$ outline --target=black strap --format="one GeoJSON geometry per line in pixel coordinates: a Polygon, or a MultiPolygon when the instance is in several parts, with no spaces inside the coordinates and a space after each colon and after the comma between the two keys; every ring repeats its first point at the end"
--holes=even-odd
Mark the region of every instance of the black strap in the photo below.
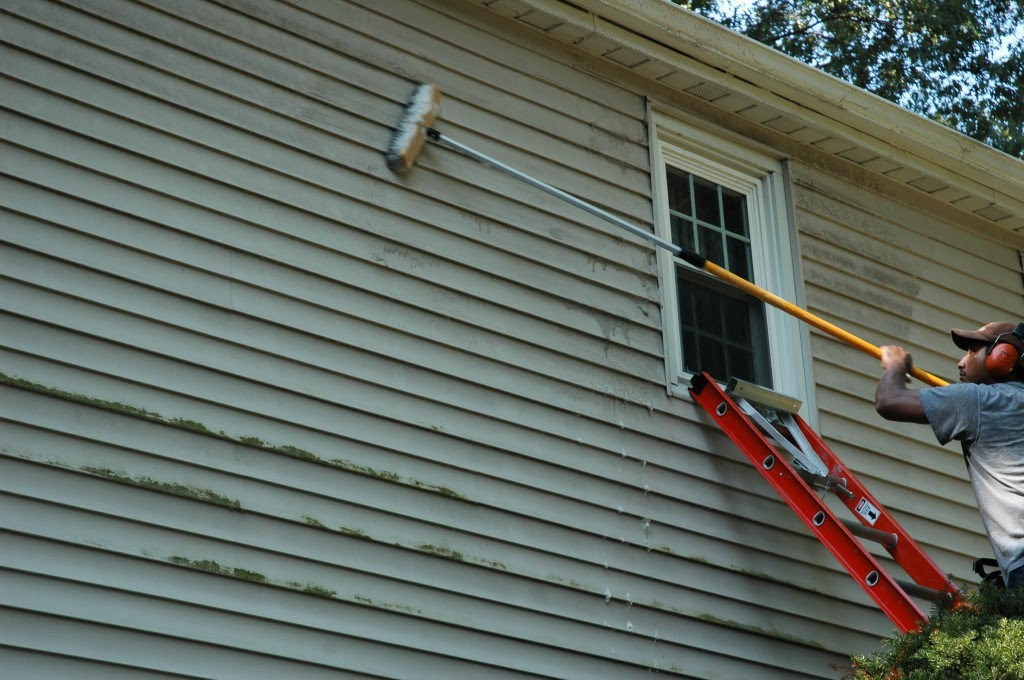
{"type": "Polygon", "coordinates": [[[1002,574],[998,569],[992,572],[986,572],[985,567],[998,567],[998,562],[992,558],[979,558],[973,562],[973,571],[982,579],[982,583],[986,583],[998,589],[1003,589],[1005,585],[1002,574]]]}

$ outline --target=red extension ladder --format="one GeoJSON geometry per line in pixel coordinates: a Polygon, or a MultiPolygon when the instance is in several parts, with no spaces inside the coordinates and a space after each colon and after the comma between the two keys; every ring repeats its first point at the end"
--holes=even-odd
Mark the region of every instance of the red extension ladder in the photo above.
{"type": "Polygon", "coordinates": [[[799,402],[743,381],[732,380],[725,390],[707,373],[700,373],[691,380],[690,393],[819,540],[836,558],[868,595],[903,633],[916,629],[927,617],[911,598],[915,596],[933,601],[944,598],[957,602],[960,591],[797,413],[799,402]],[[855,536],[879,542],[914,582],[907,582],[892,578],[855,536]],[[833,492],[859,521],[838,518],[816,489],[833,492]]]}

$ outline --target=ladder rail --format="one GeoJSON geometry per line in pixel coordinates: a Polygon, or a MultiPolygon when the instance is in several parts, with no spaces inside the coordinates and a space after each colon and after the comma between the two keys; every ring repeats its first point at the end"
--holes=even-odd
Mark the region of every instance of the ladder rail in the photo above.
{"type": "Polygon", "coordinates": [[[795,420],[812,447],[829,469],[831,475],[845,480],[847,489],[853,494],[847,497],[838,496],[842,502],[865,527],[896,536],[895,545],[882,544],[893,558],[918,585],[934,590],[945,592],[955,601],[960,598],[960,590],[943,571],[884,507],[809,426],[806,422],[797,416],[795,420]],[[872,509],[877,510],[877,517],[871,521],[872,509]]]}
{"type": "MultiPolygon", "coordinates": [[[[876,557],[869,552],[831,508],[804,480],[797,470],[777,452],[771,442],[739,405],[706,373],[695,375],[689,392],[708,413],[815,536],[829,551],[864,591],[901,631],[906,632],[917,629],[927,618],[905,589],[882,568],[876,557]]],[[[939,569],[893,519],[877,529],[898,536],[891,552],[907,558],[911,569],[927,574],[920,585],[936,591],[949,592],[954,599],[959,591],[943,575],[939,585],[933,571],[941,575],[939,569]],[[901,549],[901,544],[914,546],[916,550],[901,549]]],[[[801,431],[830,470],[836,468],[848,481],[853,480],[859,498],[866,498],[888,518],[888,514],[801,419],[796,419],[801,431]]],[[[924,590],[912,593],[919,596],[924,590]]]]}

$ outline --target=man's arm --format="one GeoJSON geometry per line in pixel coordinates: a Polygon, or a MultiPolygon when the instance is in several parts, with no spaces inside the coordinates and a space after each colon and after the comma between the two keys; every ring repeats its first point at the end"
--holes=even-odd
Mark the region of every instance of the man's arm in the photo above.
{"type": "Polygon", "coordinates": [[[921,403],[919,390],[907,388],[907,376],[913,364],[911,355],[901,347],[883,346],[881,359],[883,371],[876,390],[875,401],[876,411],[883,417],[890,420],[921,423],[929,423],[921,403]]]}

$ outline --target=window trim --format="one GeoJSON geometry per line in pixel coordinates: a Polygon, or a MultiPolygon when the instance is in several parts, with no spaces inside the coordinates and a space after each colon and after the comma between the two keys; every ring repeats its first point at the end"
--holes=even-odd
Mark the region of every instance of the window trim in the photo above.
{"type": "MultiPolygon", "coordinates": [[[[753,278],[757,284],[782,298],[803,306],[802,276],[796,248],[796,233],[791,207],[788,175],[784,161],[767,153],[757,145],[724,131],[711,129],[706,123],[662,112],[649,103],[648,116],[656,235],[671,240],[665,164],[670,164],[744,194],[746,198],[751,240],[753,278]]],[[[775,390],[800,399],[804,404],[800,412],[810,423],[815,413],[813,379],[811,374],[809,331],[799,320],[770,305],[765,305],[765,318],[769,343],[769,361],[775,390]]],[[[670,395],[689,398],[687,388],[690,375],[682,368],[675,276],[676,258],[659,248],[658,255],[667,389],[670,395]]]]}

